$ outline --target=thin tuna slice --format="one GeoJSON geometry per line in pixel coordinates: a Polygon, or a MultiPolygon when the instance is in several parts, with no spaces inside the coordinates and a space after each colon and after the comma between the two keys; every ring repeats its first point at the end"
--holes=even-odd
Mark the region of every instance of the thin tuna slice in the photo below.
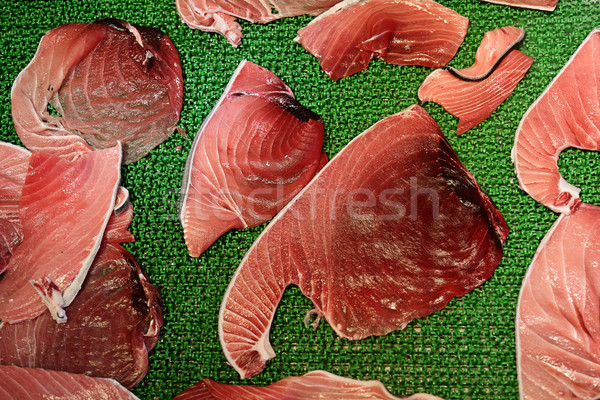
{"type": "Polygon", "coordinates": [[[42,399],[55,400],[88,400],[92,399],[113,400],[140,400],[113,379],[94,378],[83,375],[40,369],[23,368],[12,366],[0,366],[0,397],[4,400],[38,400],[42,399]]]}
{"type": "Polygon", "coordinates": [[[542,241],[530,266],[522,286],[518,304],[516,323],[518,372],[521,400],[574,399],[590,400],[600,398],[600,350],[597,344],[600,339],[600,296],[600,275],[597,270],[600,259],[600,207],[583,204],[570,215],[561,215],[542,241]]]}
{"type": "Polygon", "coordinates": [[[19,214],[23,230],[23,242],[18,246],[10,259],[7,271],[0,281],[0,322],[15,323],[34,318],[43,313],[47,307],[58,322],[66,322],[64,309],[73,301],[78,292],[100,246],[106,225],[113,211],[120,178],[121,146],[117,146],[105,150],[84,153],[77,161],[68,161],[47,153],[33,153],[30,159],[29,168],[19,204],[19,214]]]}
{"type": "Polygon", "coordinates": [[[430,0],[347,0],[339,3],[298,31],[297,41],[308,51],[319,59],[322,69],[334,80],[365,70],[374,56],[388,63],[400,65],[419,65],[436,68],[444,65],[452,59],[465,37],[468,25],[468,18],[462,16],[450,9],[430,0]]]}
{"type": "Polygon", "coordinates": [[[481,0],[491,3],[517,7],[533,9],[548,11],[554,11],[555,8],[559,0],[481,0]]]}
{"type": "Polygon", "coordinates": [[[526,112],[518,128],[512,153],[512,157],[520,187],[536,200],[556,212],[570,214],[580,203],[579,195],[580,189],[566,182],[560,174],[557,163],[560,154],[565,148],[573,147],[581,149],[600,150],[600,30],[596,29],[587,38],[548,87],[526,112]]]}
{"type": "Polygon", "coordinates": [[[15,80],[12,90],[12,114],[17,133],[26,147],[33,151],[44,151],[73,159],[92,149],[102,149],[115,146],[118,141],[122,141],[125,163],[136,161],[162,142],[174,131],[182,106],[182,72],[178,54],[171,40],[158,29],[134,26],[124,21],[109,19],[91,23],[77,23],[62,25],[48,32],[42,39],[34,58],[15,80]],[[48,113],[49,102],[61,116],[48,113]]]}
{"type": "Polygon", "coordinates": [[[47,312],[34,319],[15,324],[5,324],[0,330],[0,364],[51,369],[115,379],[127,387],[133,387],[146,375],[148,368],[148,353],[156,344],[162,321],[162,316],[158,291],[150,282],[132,255],[119,245],[104,242],[93,263],[78,295],[68,309],[69,319],[65,324],[57,324],[47,312]]]}
{"type": "Polygon", "coordinates": [[[284,0],[182,0],[176,0],[177,9],[183,22],[192,28],[210,32],[216,32],[224,36],[232,46],[237,47],[241,42],[243,36],[241,27],[235,18],[240,18],[255,23],[267,23],[280,18],[297,16],[306,14],[311,15],[318,15],[325,11],[340,0],[310,0],[306,1],[284,0]]]}
{"type": "Polygon", "coordinates": [[[30,152],[24,148],[7,143],[0,142],[0,274],[5,272],[10,258],[15,249],[23,241],[23,234],[19,216],[18,206],[29,165],[30,152]]]}
{"type": "Polygon", "coordinates": [[[438,103],[453,115],[459,118],[457,133],[462,134],[487,119],[493,112],[513,91],[533,63],[533,59],[517,50],[512,49],[524,36],[524,29],[507,26],[486,33],[476,54],[474,64],[469,68],[457,70],[453,69],[439,69],[431,73],[422,84],[418,92],[419,99],[423,102],[430,101],[438,103]]]}
{"type": "Polygon", "coordinates": [[[315,309],[309,313],[324,317],[340,337],[356,340],[405,328],[410,321],[442,309],[453,297],[464,295],[489,279],[501,259],[508,228],[500,212],[461,163],[434,121],[422,107],[416,106],[382,120],[354,139],[278,214],[245,255],[224,296],[219,317],[219,336],[226,358],[244,379],[260,372],[274,355],[268,336],[274,313],[286,287],[291,284],[298,285],[303,293],[312,300],[315,309]]]}
{"type": "MultiPolygon", "coordinates": [[[[382,383],[378,381],[359,381],[338,376],[325,371],[312,371],[303,376],[297,377],[288,377],[265,387],[242,386],[222,384],[208,378],[203,380],[176,396],[173,400],[230,400],[237,399],[252,400],[279,399],[312,400],[401,400],[401,398],[391,395],[382,383]]],[[[416,394],[402,399],[409,400],[443,400],[438,397],[426,394],[416,394]]]]}
{"type": "Polygon", "coordinates": [[[183,179],[180,217],[184,230],[185,240],[191,256],[197,257],[220,236],[232,228],[244,228],[258,225],[269,220],[310,181],[326,161],[326,156],[322,151],[324,128],[320,117],[301,105],[295,98],[291,90],[273,73],[248,61],[242,61],[235,72],[221,98],[201,127],[192,145],[183,179]]]}

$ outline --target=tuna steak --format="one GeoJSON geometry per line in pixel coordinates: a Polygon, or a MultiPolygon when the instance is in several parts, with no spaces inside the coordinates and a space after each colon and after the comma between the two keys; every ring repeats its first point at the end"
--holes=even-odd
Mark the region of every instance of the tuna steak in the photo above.
{"type": "Polygon", "coordinates": [[[481,0],[492,3],[511,6],[518,7],[533,9],[548,11],[554,11],[559,0],[481,0]]]}
{"type": "MultiPolygon", "coordinates": [[[[222,384],[210,379],[205,379],[176,396],[173,400],[231,400],[235,399],[252,400],[280,399],[313,400],[402,400],[390,394],[382,383],[378,381],[361,381],[345,378],[323,371],[312,371],[303,376],[297,377],[289,377],[265,387],[241,386],[222,384]]],[[[408,400],[443,400],[437,397],[426,394],[416,394],[403,399],[408,400]]]]}
{"type": "Polygon", "coordinates": [[[491,31],[486,33],[477,51],[474,64],[468,68],[457,70],[452,68],[436,70],[429,75],[418,90],[419,99],[423,102],[430,101],[438,103],[453,115],[459,118],[457,134],[463,133],[487,119],[493,112],[513,91],[533,63],[533,59],[513,48],[515,44],[521,41],[524,35],[524,29],[509,26],[491,31]]]}
{"type": "Polygon", "coordinates": [[[13,119],[17,133],[26,147],[33,151],[45,151],[72,159],[91,149],[102,149],[115,146],[118,140],[122,142],[124,153],[124,164],[136,161],[162,142],[174,131],[182,107],[183,81],[179,56],[171,40],[158,29],[134,26],[122,20],[107,19],[92,23],[77,23],[62,25],[48,32],[42,39],[34,58],[15,80],[11,94],[13,119]],[[49,103],[59,112],[60,116],[50,114],[47,108],[49,103]]]}
{"type": "Polygon", "coordinates": [[[559,171],[557,163],[560,154],[565,148],[573,147],[581,149],[600,150],[600,30],[596,29],[590,34],[548,87],[526,112],[517,130],[512,156],[520,186],[524,190],[536,200],[556,212],[569,214],[580,204],[579,189],[565,181],[559,171]]]}
{"type": "Polygon", "coordinates": [[[324,128],[320,117],[301,105],[295,98],[291,90],[273,73],[248,61],[243,61],[239,65],[221,98],[205,121],[196,136],[189,155],[183,181],[180,217],[184,230],[185,240],[191,256],[197,257],[220,236],[232,228],[244,228],[258,225],[270,219],[311,180],[326,161],[326,156],[322,151],[324,128]]]}
{"type": "Polygon", "coordinates": [[[12,366],[0,366],[0,397],[4,400],[38,400],[42,399],[55,400],[88,400],[92,399],[103,400],[140,400],[115,381],[111,379],[94,378],[83,375],[74,374],[63,372],[38,369],[23,368],[12,366]]]}
{"type": "Polygon", "coordinates": [[[339,336],[355,340],[404,328],[412,320],[432,313],[444,307],[453,297],[464,295],[489,279],[501,259],[508,228],[500,212],[461,163],[432,118],[419,105],[380,121],[349,143],[275,218],[249,250],[232,279],[222,302],[219,319],[220,341],[228,361],[245,379],[263,371],[266,361],[275,356],[268,337],[274,313],[286,287],[295,283],[314,304],[313,314],[324,317],[339,336]]]}
{"type": "Polygon", "coordinates": [[[469,19],[431,0],[346,0],[336,5],[300,30],[296,39],[305,49],[318,58],[322,68],[331,79],[336,80],[366,69],[371,60],[376,57],[388,63],[400,65],[419,65],[436,68],[444,65],[452,59],[465,37],[469,19]]]}
{"type": "Polygon", "coordinates": [[[305,0],[301,1],[291,0],[176,0],[177,9],[182,20],[191,28],[211,32],[216,32],[224,36],[232,46],[236,47],[241,43],[242,35],[241,27],[235,18],[240,18],[255,23],[266,23],[280,18],[297,16],[306,14],[313,15],[319,15],[335,4],[340,0],[305,0]]]}
{"type": "Polygon", "coordinates": [[[6,270],[9,260],[15,249],[23,239],[23,235],[21,223],[19,217],[18,207],[29,164],[30,152],[21,147],[6,143],[0,142],[0,275],[6,270]]]}
{"type": "Polygon", "coordinates": [[[117,146],[105,150],[84,153],[77,161],[68,161],[47,153],[33,153],[30,159],[28,171],[19,204],[19,215],[23,230],[23,242],[18,246],[10,259],[7,271],[0,281],[0,322],[15,323],[34,318],[43,313],[47,307],[58,322],[66,322],[64,309],[73,301],[78,292],[100,246],[106,226],[114,208],[116,195],[119,187],[121,158],[121,146],[117,146]]]}
{"type": "Polygon", "coordinates": [[[516,322],[517,356],[520,392],[522,400],[577,399],[588,400],[600,398],[600,351],[597,344],[600,339],[600,296],[600,275],[597,270],[600,259],[600,207],[582,204],[572,214],[560,216],[541,243],[525,277],[519,298],[516,322]]]}
{"type": "Polygon", "coordinates": [[[115,379],[127,387],[133,387],[146,375],[148,368],[148,352],[155,347],[162,322],[162,316],[158,291],[149,281],[133,256],[117,243],[134,240],[127,230],[133,210],[130,204],[125,211],[111,217],[105,232],[101,248],[96,256],[78,295],[69,307],[69,320],[63,324],[56,324],[47,312],[34,319],[15,324],[5,324],[0,330],[0,364],[50,369],[115,379]]]}

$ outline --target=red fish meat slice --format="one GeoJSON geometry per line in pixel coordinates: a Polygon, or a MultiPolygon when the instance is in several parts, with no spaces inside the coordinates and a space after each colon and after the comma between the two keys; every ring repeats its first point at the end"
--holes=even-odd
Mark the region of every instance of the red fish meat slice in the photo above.
{"type": "Polygon", "coordinates": [[[533,59],[517,50],[509,50],[524,36],[524,29],[507,26],[486,33],[477,51],[474,64],[469,68],[458,70],[458,74],[477,80],[471,81],[465,80],[444,69],[439,69],[431,73],[419,88],[418,97],[423,102],[431,101],[441,105],[453,115],[459,118],[457,134],[463,133],[487,119],[493,112],[513,91],[533,63],[533,59]],[[485,77],[492,70],[491,74],[485,77]]]}
{"type": "Polygon", "coordinates": [[[554,11],[559,0],[481,0],[487,2],[504,5],[533,9],[548,11],[554,11]]]}
{"type": "MultiPolygon", "coordinates": [[[[239,399],[250,400],[283,399],[306,400],[398,400],[402,400],[390,394],[383,384],[378,381],[360,381],[338,376],[325,371],[312,371],[300,377],[288,377],[265,387],[234,385],[222,384],[208,378],[203,380],[179,394],[172,400],[228,400],[239,399]]],[[[443,400],[439,397],[419,393],[402,399],[409,400],[443,400]]]]}
{"type": "Polygon", "coordinates": [[[84,153],[77,161],[68,161],[47,153],[32,153],[29,168],[19,205],[19,214],[23,229],[23,242],[18,246],[10,259],[7,271],[0,281],[0,322],[16,323],[33,318],[43,313],[47,307],[58,322],[66,321],[64,310],[75,298],[100,246],[105,229],[114,208],[116,195],[119,187],[121,158],[121,146],[117,146],[104,150],[84,153]]]}
{"type": "Polygon", "coordinates": [[[324,317],[339,336],[356,340],[404,328],[411,320],[430,314],[442,308],[454,297],[468,293],[491,276],[502,256],[502,246],[509,231],[503,216],[460,162],[433,119],[418,105],[382,120],[350,142],[276,217],[252,246],[240,264],[224,296],[219,317],[219,337],[228,362],[245,378],[256,375],[274,355],[268,337],[274,313],[286,287],[295,283],[314,304],[316,315],[324,317]]]}
{"type": "Polygon", "coordinates": [[[105,241],[98,253],[83,284],[80,292],[68,309],[68,322],[58,325],[47,312],[34,319],[15,324],[5,324],[0,330],[0,364],[51,369],[115,379],[127,387],[133,387],[146,375],[148,368],[148,353],[156,344],[162,321],[162,316],[158,291],[149,281],[133,256],[119,245],[105,241]]]}
{"type": "Polygon", "coordinates": [[[592,150],[600,150],[600,30],[596,29],[586,39],[548,87],[526,112],[519,125],[512,151],[512,157],[520,187],[536,200],[556,212],[569,214],[580,204],[579,194],[580,189],[568,183],[560,174],[557,164],[560,153],[565,149],[571,147],[592,150]]]}
{"type": "Polygon", "coordinates": [[[312,0],[306,1],[282,0],[176,0],[177,9],[182,21],[192,28],[210,32],[216,32],[224,36],[232,46],[236,47],[240,44],[243,37],[241,27],[235,18],[240,18],[255,23],[267,23],[280,18],[297,16],[306,14],[311,15],[318,15],[336,4],[340,0],[312,0]]]}
{"type": "Polygon", "coordinates": [[[541,243],[525,277],[520,294],[516,318],[517,356],[520,392],[522,400],[573,399],[596,399],[600,397],[600,351],[597,344],[600,337],[600,297],[600,276],[597,271],[600,260],[600,240],[598,233],[600,226],[600,207],[582,204],[572,214],[560,216],[541,243]]]}
{"type": "Polygon", "coordinates": [[[23,368],[12,366],[0,366],[0,397],[4,400],[38,400],[42,399],[55,400],[88,400],[92,399],[113,400],[140,400],[113,379],[94,378],[83,375],[40,369],[23,368]]]}
{"type": "Polygon", "coordinates": [[[235,72],[221,98],[203,124],[196,136],[189,155],[182,187],[182,201],[180,217],[184,230],[185,240],[191,256],[197,257],[220,236],[232,228],[244,228],[258,225],[270,219],[309,182],[326,161],[326,156],[322,149],[324,130],[321,118],[300,104],[295,98],[291,90],[273,73],[249,61],[242,61],[235,72]]]}
{"type": "Polygon", "coordinates": [[[444,65],[452,59],[465,37],[468,25],[468,18],[462,16],[450,9],[430,0],[346,0],[338,4],[312,21],[305,27],[299,30],[296,40],[308,51],[319,59],[322,69],[334,80],[365,70],[374,56],[388,63],[400,65],[419,65],[436,68],[444,65]]]}
{"type": "Polygon", "coordinates": [[[30,152],[24,148],[7,143],[0,142],[0,275],[6,270],[10,258],[14,250],[21,242],[23,238],[23,234],[18,212],[18,205],[29,164],[30,152]]]}
{"type": "Polygon", "coordinates": [[[13,119],[17,133],[27,148],[33,151],[45,151],[72,159],[91,149],[101,149],[113,146],[121,140],[124,151],[124,164],[136,161],[166,139],[174,131],[182,106],[182,72],[178,54],[171,40],[158,29],[134,26],[124,21],[108,19],[92,23],[77,23],[62,25],[48,32],[42,39],[34,58],[15,80],[11,94],[13,119]],[[61,115],[51,115],[47,109],[49,102],[61,115]]]}

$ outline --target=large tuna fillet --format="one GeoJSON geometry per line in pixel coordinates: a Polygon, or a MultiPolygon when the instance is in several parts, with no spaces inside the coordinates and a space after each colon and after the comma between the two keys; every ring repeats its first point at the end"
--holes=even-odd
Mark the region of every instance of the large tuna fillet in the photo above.
{"type": "Polygon", "coordinates": [[[5,324],[0,330],[0,364],[51,369],[115,379],[127,387],[133,387],[144,377],[148,369],[148,352],[155,347],[162,322],[159,294],[156,288],[152,285],[132,255],[117,243],[125,241],[133,241],[133,237],[126,229],[132,218],[132,209],[129,205],[124,212],[112,216],[105,232],[102,246],[97,254],[78,295],[68,309],[69,319],[65,324],[57,324],[47,312],[34,319],[15,324],[5,324]]]}
{"type": "Polygon", "coordinates": [[[464,295],[487,280],[500,262],[508,228],[500,212],[461,163],[432,118],[419,105],[380,121],[352,141],[281,211],[256,241],[243,259],[224,296],[219,317],[219,336],[226,358],[244,379],[260,372],[274,355],[268,336],[274,313],[286,287],[294,283],[313,302],[315,309],[310,313],[324,317],[339,336],[355,340],[404,328],[412,320],[432,313],[444,307],[453,297],[464,295]]]}
{"type": "Polygon", "coordinates": [[[142,157],[163,141],[174,131],[182,106],[182,72],[178,54],[171,40],[158,29],[134,26],[124,21],[109,19],[91,23],[76,23],[63,25],[49,31],[42,39],[34,58],[15,80],[11,94],[13,119],[17,133],[26,147],[33,151],[45,151],[72,159],[91,149],[102,149],[115,146],[118,140],[122,142],[124,153],[124,163],[130,163],[142,157]],[[49,102],[61,116],[47,112],[49,102]]]}
{"type": "Polygon", "coordinates": [[[113,400],[137,400],[139,399],[112,379],[95,378],[71,373],[38,369],[23,368],[12,366],[0,366],[0,397],[4,400],[38,400],[42,399],[55,400],[88,400],[92,399],[113,400]]]}
{"type": "Polygon", "coordinates": [[[235,18],[240,18],[255,23],[267,23],[280,18],[297,16],[306,14],[313,15],[318,15],[325,11],[340,0],[310,0],[306,1],[288,0],[176,0],[177,9],[183,22],[192,28],[210,32],[216,32],[222,35],[235,47],[239,45],[243,36],[241,27],[235,18]]]}
{"type": "Polygon", "coordinates": [[[205,121],[196,136],[189,155],[183,181],[180,217],[190,255],[197,257],[220,236],[232,228],[244,228],[258,225],[270,219],[309,182],[326,161],[326,157],[322,150],[324,127],[320,117],[301,105],[295,98],[291,90],[273,73],[248,61],[243,61],[238,67],[221,98],[205,121]]]}
{"type": "MultiPolygon", "coordinates": [[[[312,371],[303,376],[297,377],[289,377],[265,387],[241,386],[222,384],[208,378],[203,380],[176,396],[173,400],[231,400],[235,399],[252,400],[279,399],[314,400],[402,400],[390,394],[382,383],[378,381],[362,381],[345,378],[323,371],[312,371]]],[[[408,400],[443,400],[437,397],[426,394],[416,394],[403,399],[408,400]]]]}
{"type": "Polygon", "coordinates": [[[554,11],[555,8],[559,0],[481,0],[492,3],[511,6],[518,7],[533,9],[548,11],[554,11]]]}
{"type": "Polygon", "coordinates": [[[64,309],[74,300],[93,261],[100,246],[106,226],[113,211],[120,180],[121,146],[117,146],[104,150],[84,153],[77,161],[69,161],[47,153],[33,153],[30,158],[29,167],[19,204],[19,215],[23,232],[23,242],[17,247],[9,261],[6,272],[0,280],[0,322],[15,323],[34,318],[43,313],[47,307],[58,322],[66,322],[64,309]]]}
{"type": "Polygon", "coordinates": [[[30,152],[23,148],[8,143],[0,142],[0,274],[6,270],[10,258],[16,247],[20,244],[23,239],[23,234],[18,211],[22,188],[24,184],[29,164],[30,152]]]}
{"type": "Polygon", "coordinates": [[[554,211],[569,214],[580,204],[579,194],[580,189],[566,182],[560,173],[557,164],[560,153],[565,149],[571,147],[592,150],[600,150],[600,30],[596,29],[587,38],[551,83],[525,114],[517,130],[512,156],[520,186],[524,190],[535,199],[554,211]]]}
{"type": "Polygon", "coordinates": [[[452,59],[465,37],[469,19],[431,0],[346,0],[338,4],[312,21],[305,27],[299,30],[296,40],[308,51],[319,59],[322,69],[334,80],[365,70],[372,59],[376,57],[388,63],[400,65],[419,65],[436,68],[443,66],[452,59]]]}
{"type": "Polygon", "coordinates": [[[582,204],[570,215],[561,215],[541,243],[525,277],[519,298],[516,323],[518,369],[521,400],[570,399],[600,399],[600,350],[597,344],[600,340],[600,275],[597,270],[600,259],[600,207],[582,204]]]}
{"type": "Polygon", "coordinates": [[[459,118],[457,133],[461,134],[487,119],[493,112],[513,91],[533,63],[533,59],[513,48],[515,44],[521,41],[524,35],[524,30],[516,27],[506,26],[486,33],[476,54],[474,64],[468,68],[457,70],[453,68],[442,68],[431,73],[422,84],[418,92],[419,99],[423,102],[430,101],[438,103],[453,115],[459,118]]]}

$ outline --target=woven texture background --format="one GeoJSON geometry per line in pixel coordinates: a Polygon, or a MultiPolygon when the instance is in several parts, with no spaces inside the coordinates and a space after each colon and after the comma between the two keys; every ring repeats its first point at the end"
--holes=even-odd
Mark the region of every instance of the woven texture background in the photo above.
{"type": "MultiPolygon", "coordinates": [[[[217,336],[218,311],[224,291],[240,260],[264,227],[227,233],[197,260],[188,257],[177,215],[178,195],[185,163],[194,134],[217,101],[238,63],[245,58],[271,70],[292,88],[300,102],[322,116],[326,127],[325,151],[332,157],[351,139],[377,121],[417,102],[417,88],[431,70],[417,66],[401,67],[373,61],[368,70],[334,83],[321,71],[317,60],[292,41],[296,31],[310,21],[310,17],[289,18],[262,26],[241,22],[245,37],[239,49],[232,48],[221,36],[188,29],[180,20],[173,0],[35,1],[2,1],[0,32],[0,139],[18,144],[10,113],[10,88],[16,76],[30,61],[44,32],[66,22],[87,22],[108,16],[159,28],[170,36],[180,52],[185,78],[184,104],[180,124],[190,135],[188,140],[177,133],[143,159],[123,169],[124,185],[130,190],[135,211],[131,229],[138,241],[125,246],[135,255],[163,296],[165,323],[157,347],[151,355],[149,374],[134,391],[141,399],[167,399],[202,378],[209,377],[222,382],[241,383],[235,371],[226,364],[217,336]]],[[[357,379],[379,379],[398,397],[421,391],[452,399],[517,399],[518,395],[515,355],[514,317],[521,281],[538,245],[557,215],[538,204],[518,188],[509,155],[517,125],[530,104],[536,99],[591,30],[600,24],[600,3],[595,0],[561,0],[555,13],[518,9],[471,0],[441,0],[443,4],[470,18],[468,36],[451,65],[458,67],[470,66],[484,32],[507,25],[526,27],[527,35],[521,49],[536,61],[513,95],[485,122],[458,138],[455,133],[457,120],[435,104],[424,105],[439,124],[461,159],[502,211],[511,229],[503,260],[490,280],[472,293],[452,301],[445,309],[410,324],[406,330],[360,341],[341,340],[324,321],[316,330],[304,327],[302,320],[312,304],[294,287],[287,289],[274,321],[270,340],[277,354],[263,373],[244,383],[261,385],[318,368],[357,379]]],[[[567,180],[581,187],[584,201],[600,204],[599,158],[595,153],[567,150],[560,158],[560,168],[567,180]]]]}

